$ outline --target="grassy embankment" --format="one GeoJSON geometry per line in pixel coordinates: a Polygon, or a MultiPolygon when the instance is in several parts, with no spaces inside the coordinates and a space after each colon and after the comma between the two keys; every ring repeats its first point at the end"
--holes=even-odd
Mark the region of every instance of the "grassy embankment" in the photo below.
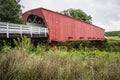
{"type": "Polygon", "coordinates": [[[80,43],[79,49],[76,49],[72,48],[72,50],[68,51],[67,52],[67,48],[64,46],[58,47],[57,50],[50,50],[52,49],[47,46],[44,46],[38,45],[37,48],[33,48],[35,47],[31,44],[29,39],[27,39],[23,38],[23,40],[20,44],[19,39],[18,42],[14,41],[14,42],[16,45],[16,47],[14,48],[9,47],[11,46],[5,45],[5,46],[1,48],[0,55],[0,80],[119,80],[120,78],[120,47],[119,43],[113,44],[116,42],[112,42],[110,41],[102,48],[100,50],[96,48],[92,48],[82,47],[80,43]]]}

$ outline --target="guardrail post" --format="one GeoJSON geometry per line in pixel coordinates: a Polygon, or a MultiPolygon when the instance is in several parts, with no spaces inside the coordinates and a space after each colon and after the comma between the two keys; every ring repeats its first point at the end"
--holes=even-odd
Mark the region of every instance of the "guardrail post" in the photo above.
{"type": "Polygon", "coordinates": [[[7,38],[9,38],[9,23],[7,23],[6,27],[7,25],[7,38]]]}
{"type": "Polygon", "coordinates": [[[45,27],[45,38],[47,35],[47,31],[45,27]]]}
{"type": "Polygon", "coordinates": [[[22,25],[20,25],[20,37],[22,37],[22,25]]]}
{"type": "Polygon", "coordinates": [[[30,29],[31,35],[32,38],[32,25],[30,29]]]}
{"type": "Polygon", "coordinates": [[[39,28],[39,38],[40,36],[40,26],[39,28]]]}

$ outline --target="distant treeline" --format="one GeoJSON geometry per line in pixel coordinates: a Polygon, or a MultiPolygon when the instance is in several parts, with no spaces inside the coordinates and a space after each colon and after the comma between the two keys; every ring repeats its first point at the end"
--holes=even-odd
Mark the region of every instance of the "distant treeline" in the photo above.
{"type": "Polygon", "coordinates": [[[105,35],[108,36],[119,36],[120,35],[120,31],[112,31],[110,32],[106,32],[105,35]]]}

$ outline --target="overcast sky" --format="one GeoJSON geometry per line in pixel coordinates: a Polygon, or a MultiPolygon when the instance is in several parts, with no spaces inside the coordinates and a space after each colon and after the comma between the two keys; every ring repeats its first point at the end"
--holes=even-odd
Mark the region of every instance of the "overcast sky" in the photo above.
{"type": "Polygon", "coordinates": [[[92,20],[93,24],[94,24],[101,27],[105,29],[105,31],[113,31],[118,30],[116,31],[120,30],[120,0],[21,0],[21,4],[25,7],[22,9],[24,14],[25,11],[29,11],[28,10],[37,8],[41,7],[49,9],[55,11],[62,11],[67,9],[70,8],[80,9],[87,13],[87,14],[92,16],[92,20]]]}

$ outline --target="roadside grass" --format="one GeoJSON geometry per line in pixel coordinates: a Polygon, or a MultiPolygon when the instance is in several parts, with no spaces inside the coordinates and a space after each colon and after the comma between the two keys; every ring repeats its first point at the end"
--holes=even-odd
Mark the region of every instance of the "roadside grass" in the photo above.
{"type": "Polygon", "coordinates": [[[28,38],[23,38],[23,42],[20,42],[18,39],[18,42],[14,41],[17,46],[13,48],[11,48],[11,46],[6,45],[3,47],[2,48],[0,52],[0,80],[119,80],[120,78],[120,53],[119,51],[115,51],[108,46],[110,46],[114,45],[111,43],[112,44],[108,43],[105,47],[109,50],[110,48],[110,51],[102,50],[102,51],[96,48],[89,48],[80,46],[80,49],[76,49],[72,48],[69,52],[66,47],[67,46],[63,46],[59,47],[55,50],[53,50],[47,46],[39,45],[36,48],[33,46],[28,38]]]}

